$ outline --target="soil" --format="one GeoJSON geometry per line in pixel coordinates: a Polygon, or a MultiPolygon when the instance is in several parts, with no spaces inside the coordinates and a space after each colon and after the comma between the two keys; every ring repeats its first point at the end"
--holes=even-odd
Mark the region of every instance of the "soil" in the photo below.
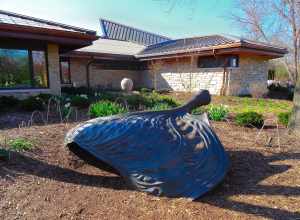
{"type": "Polygon", "coordinates": [[[300,219],[300,143],[296,136],[288,133],[284,128],[280,128],[280,148],[276,138],[277,130],[271,125],[265,129],[255,142],[258,130],[253,128],[241,128],[229,122],[212,123],[213,128],[220,138],[231,158],[231,168],[223,183],[207,194],[195,201],[180,198],[175,199],[156,197],[132,190],[125,183],[118,175],[107,172],[91,166],[71,157],[63,142],[65,133],[78,123],[61,123],[43,124],[19,128],[20,120],[30,117],[26,115],[20,115],[16,113],[13,120],[6,127],[2,116],[2,128],[0,132],[1,143],[13,138],[22,137],[31,140],[36,147],[28,152],[11,152],[10,161],[0,161],[0,219],[262,219],[300,219]],[[273,141],[266,146],[271,136],[273,141]]]}

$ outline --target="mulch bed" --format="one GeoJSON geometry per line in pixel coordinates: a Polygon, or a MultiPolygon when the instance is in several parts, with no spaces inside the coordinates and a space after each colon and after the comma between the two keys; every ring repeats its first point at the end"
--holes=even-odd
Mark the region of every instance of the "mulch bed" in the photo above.
{"type": "MultiPolygon", "coordinates": [[[[9,139],[19,137],[27,138],[33,141],[36,148],[28,152],[22,153],[12,153],[10,161],[6,162],[0,162],[0,219],[255,219],[259,218],[278,219],[300,219],[300,147],[299,138],[289,134],[281,127],[280,132],[281,147],[279,149],[275,138],[272,147],[265,147],[267,137],[275,137],[276,129],[272,127],[265,130],[261,137],[254,141],[258,131],[250,128],[241,128],[231,123],[223,122],[213,123],[212,126],[220,138],[231,158],[231,168],[223,183],[214,190],[193,202],[183,199],[160,198],[131,190],[120,177],[80,162],[74,165],[68,152],[62,143],[66,132],[78,123],[63,124],[57,123],[22,128],[18,128],[16,120],[14,127],[12,123],[4,129],[0,130],[0,143],[4,138],[9,139]]],[[[13,116],[18,118],[18,114],[13,116]]]]}

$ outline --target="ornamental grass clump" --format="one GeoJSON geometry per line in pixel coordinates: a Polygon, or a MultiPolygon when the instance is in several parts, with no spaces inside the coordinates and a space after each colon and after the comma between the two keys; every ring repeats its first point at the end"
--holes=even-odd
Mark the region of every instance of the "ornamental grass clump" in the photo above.
{"type": "Polygon", "coordinates": [[[89,111],[89,116],[93,118],[97,117],[101,117],[114,115],[124,113],[128,112],[127,111],[127,109],[117,103],[108,101],[101,101],[91,105],[89,111]]]}
{"type": "Polygon", "coordinates": [[[210,105],[208,109],[208,115],[210,120],[217,121],[221,121],[225,120],[225,119],[228,115],[229,111],[227,106],[223,105],[210,105]]]}
{"type": "Polygon", "coordinates": [[[278,122],[286,127],[288,127],[289,121],[290,121],[291,113],[292,112],[281,112],[283,113],[279,113],[277,116],[278,122]]]}
{"type": "Polygon", "coordinates": [[[253,126],[259,128],[263,127],[264,121],[262,114],[257,113],[257,112],[250,111],[248,112],[240,113],[236,115],[235,120],[236,123],[241,126],[249,127],[253,126]]]}

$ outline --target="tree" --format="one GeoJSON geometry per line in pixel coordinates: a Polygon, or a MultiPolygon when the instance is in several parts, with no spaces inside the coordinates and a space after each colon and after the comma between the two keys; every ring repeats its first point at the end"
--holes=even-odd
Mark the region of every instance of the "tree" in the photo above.
{"type": "Polygon", "coordinates": [[[289,54],[285,58],[280,60],[287,68],[290,78],[295,85],[294,98],[294,108],[290,123],[290,127],[296,132],[300,134],[300,88],[299,65],[300,33],[300,1],[296,0],[235,0],[236,7],[230,14],[230,18],[246,35],[248,37],[252,39],[279,44],[285,47],[289,50],[289,54]]]}

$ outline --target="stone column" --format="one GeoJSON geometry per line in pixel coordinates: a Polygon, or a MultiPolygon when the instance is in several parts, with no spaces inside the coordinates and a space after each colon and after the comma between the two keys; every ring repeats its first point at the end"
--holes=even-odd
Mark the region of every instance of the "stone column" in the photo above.
{"type": "Polygon", "coordinates": [[[49,87],[51,94],[60,95],[61,93],[60,71],[60,69],[59,64],[60,66],[59,59],[59,46],[55,44],[48,44],[48,49],[47,47],[48,55],[48,66],[49,82],[49,87]]]}

